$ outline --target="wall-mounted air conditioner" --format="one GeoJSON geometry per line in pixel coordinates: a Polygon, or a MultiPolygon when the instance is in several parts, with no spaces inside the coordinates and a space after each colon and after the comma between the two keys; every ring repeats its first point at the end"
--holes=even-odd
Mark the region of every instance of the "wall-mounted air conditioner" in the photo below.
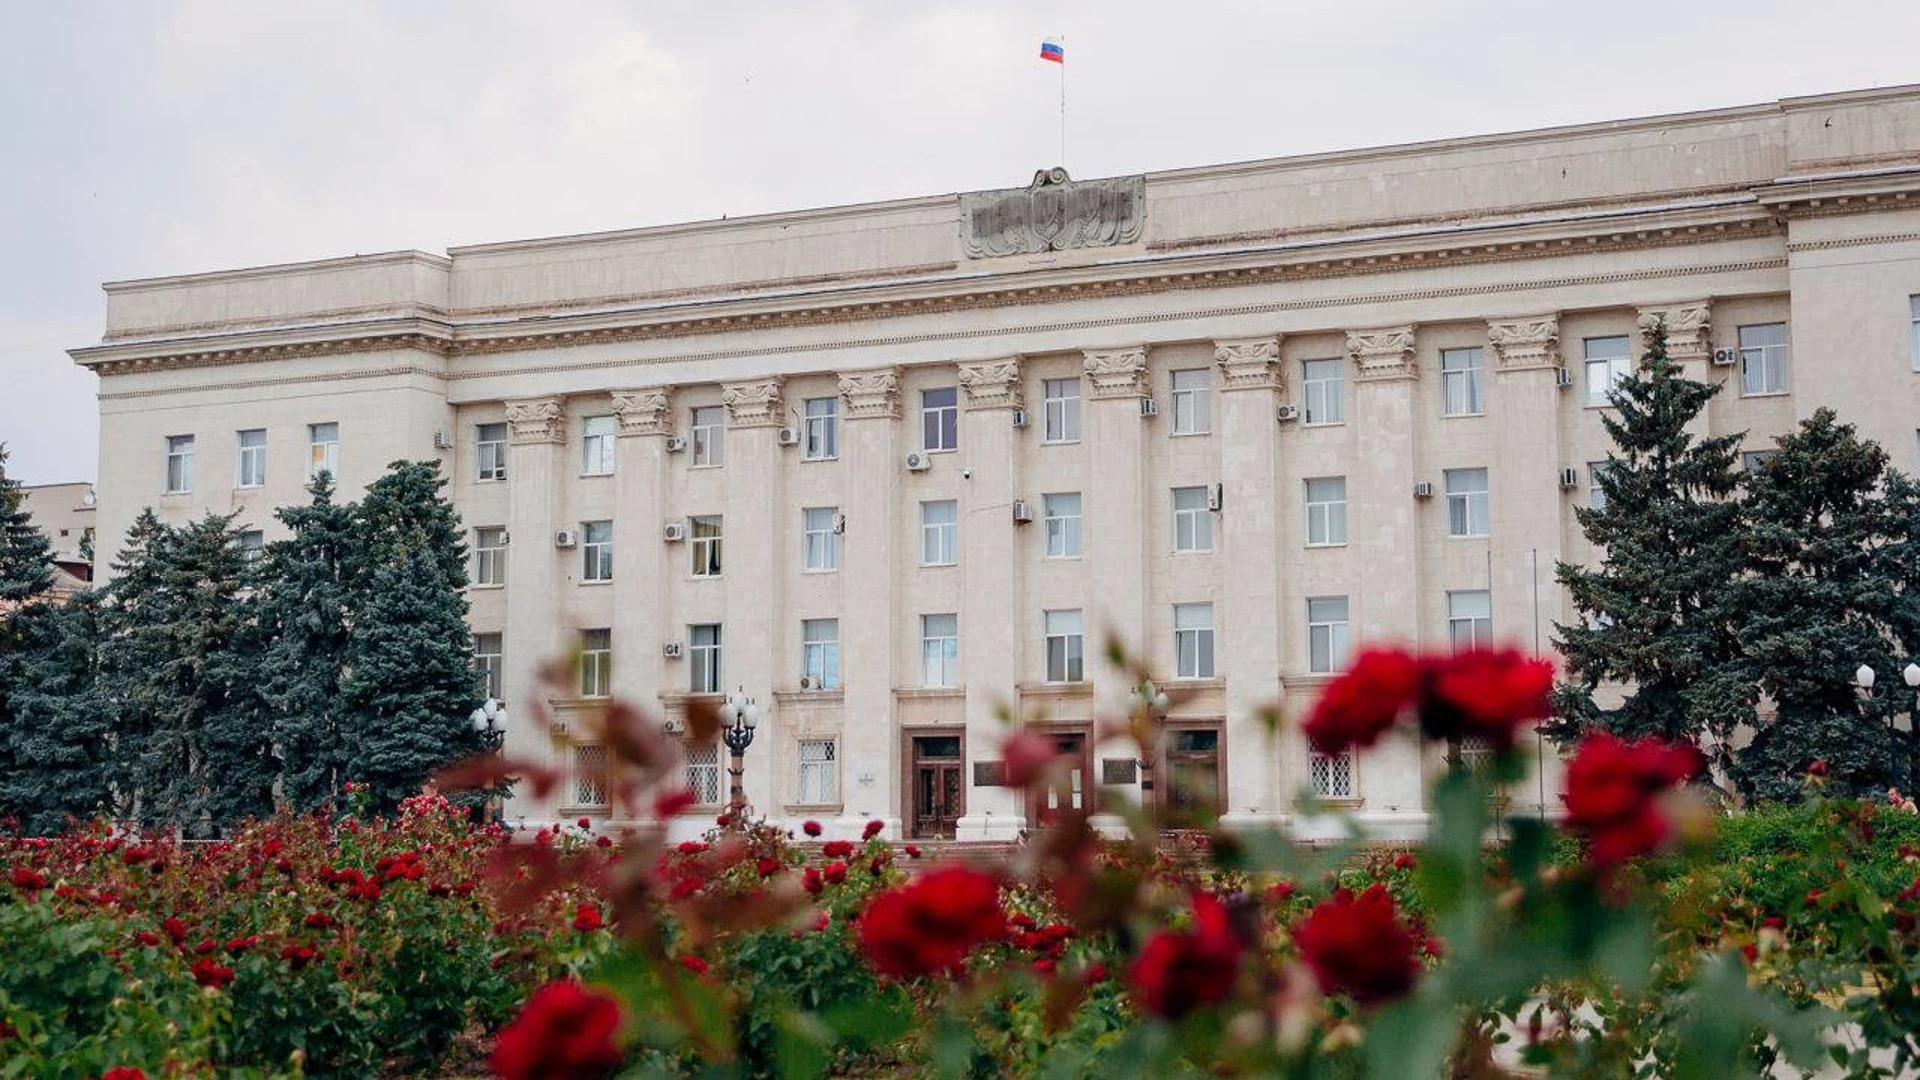
{"type": "Polygon", "coordinates": [[[554,544],[556,548],[572,548],[577,546],[578,540],[578,532],[571,530],[558,530],[554,535],[554,544]]]}

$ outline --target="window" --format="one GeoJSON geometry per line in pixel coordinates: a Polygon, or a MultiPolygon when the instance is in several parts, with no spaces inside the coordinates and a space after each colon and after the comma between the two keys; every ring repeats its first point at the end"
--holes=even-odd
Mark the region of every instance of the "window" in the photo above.
{"type": "Polygon", "coordinates": [[[803,509],[803,555],[804,569],[808,572],[826,572],[838,570],[838,535],[836,526],[837,512],[835,507],[813,507],[803,509]]]}
{"type": "Polygon", "coordinates": [[[698,806],[718,806],[720,799],[720,762],[717,744],[709,744],[702,746],[684,746],[687,789],[694,797],[698,806]]]}
{"type": "Polygon", "coordinates": [[[1489,529],[1488,474],[1486,468],[1447,470],[1443,473],[1448,507],[1448,535],[1455,538],[1488,536],[1489,529]]]}
{"type": "Polygon", "coordinates": [[[1211,678],[1215,675],[1213,609],[1210,603],[1174,605],[1174,637],[1176,652],[1176,676],[1180,678],[1211,678]]]}
{"type": "Polygon", "coordinates": [[[1307,605],[1309,656],[1309,672],[1317,674],[1329,674],[1344,668],[1349,654],[1350,638],[1349,599],[1345,596],[1334,597],[1308,598],[1307,605]]]}
{"type": "Polygon", "coordinates": [[[1478,347],[1441,350],[1441,361],[1443,392],[1443,414],[1447,416],[1477,415],[1485,412],[1482,394],[1483,378],[1483,350],[1478,347]]]}
{"type": "Polygon", "coordinates": [[[715,694],[721,692],[721,624],[689,625],[689,645],[690,663],[689,692],[696,694],[715,694]]]}
{"type": "Polygon", "coordinates": [[[957,627],[957,613],[921,615],[923,653],[923,668],[922,685],[928,687],[952,687],[958,685],[957,654],[958,650],[957,627]]]}
{"type": "Polygon", "coordinates": [[[582,522],[581,547],[583,561],[582,580],[589,582],[611,581],[613,566],[613,523],[609,521],[582,522]]]}
{"type": "Polygon", "coordinates": [[[479,683],[479,691],[485,698],[500,699],[503,664],[503,635],[499,633],[477,633],[472,636],[473,667],[479,683]]]}
{"type": "Polygon", "coordinates": [[[580,697],[595,698],[608,696],[610,692],[611,658],[611,629],[602,628],[581,630],[580,685],[580,697]]]}
{"type": "Polygon", "coordinates": [[[717,467],[724,464],[724,431],[723,420],[724,412],[722,406],[702,406],[691,409],[691,437],[692,467],[717,467]]]}
{"type": "Polygon", "coordinates": [[[1742,372],[1742,394],[1747,395],[1785,393],[1789,353],[1786,323],[1774,323],[1738,327],[1742,372]]]}
{"type": "Polygon", "coordinates": [[[840,685],[838,619],[809,619],[802,622],[803,668],[803,680],[811,689],[837,689],[840,685]]]}
{"type": "Polygon", "coordinates": [[[244,563],[257,563],[264,556],[264,533],[260,530],[243,530],[237,534],[235,544],[244,563]]]}
{"type": "Polygon", "coordinates": [[[957,563],[957,502],[952,500],[921,502],[922,534],[923,543],[922,565],[929,566],[953,565],[957,563]]]}
{"type": "Polygon", "coordinates": [[[476,424],[477,454],[476,479],[483,481],[505,480],[507,474],[508,426],[504,423],[476,424]]]}
{"type": "Polygon", "coordinates": [[[837,458],[837,398],[806,398],[804,405],[803,460],[827,460],[837,458]]]}
{"type": "Polygon", "coordinates": [[[930,452],[941,452],[957,450],[957,387],[948,387],[921,391],[923,436],[922,449],[930,452]]]}
{"type": "Polygon", "coordinates": [[[184,493],[192,491],[194,455],[194,435],[169,436],[166,441],[167,448],[165,486],[166,493],[184,493]]]}
{"type": "Polygon", "coordinates": [[[1586,386],[1586,404],[1590,407],[1603,407],[1609,404],[1614,388],[1631,377],[1633,368],[1630,352],[1630,339],[1625,336],[1584,338],[1584,359],[1586,386]]]}
{"type": "Polygon", "coordinates": [[[1915,371],[1920,371],[1920,295],[1910,296],[1911,320],[1911,339],[1910,348],[1912,364],[1915,371]]]}
{"type": "Polygon", "coordinates": [[[1492,642],[1490,593],[1486,591],[1457,591],[1448,593],[1448,628],[1450,645],[1456,651],[1490,646],[1492,642]]]}
{"type": "Polygon", "coordinates": [[[309,424],[309,447],[308,480],[313,479],[323,472],[334,478],[338,478],[339,456],[338,423],[309,424]]]}
{"type": "Polygon", "coordinates": [[[1045,532],[1048,558],[1078,558],[1082,552],[1082,532],[1081,495],[1077,493],[1054,493],[1043,495],[1045,532]]]}
{"type": "Polygon", "coordinates": [[[606,775],[607,757],[604,745],[589,745],[572,746],[571,808],[603,809],[608,806],[606,775]]]}
{"type": "Polygon", "coordinates": [[[698,577],[719,577],[722,571],[722,515],[696,516],[689,519],[691,538],[691,575],[698,577]]]}
{"type": "Polygon", "coordinates": [[[264,485],[266,473],[266,433],[264,428],[238,431],[238,463],[236,486],[242,488],[256,488],[264,485]]]}
{"type": "Polygon", "coordinates": [[[508,531],[500,526],[474,529],[474,554],[475,562],[473,580],[474,586],[500,586],[506,583],[508,531]]]}
{"type": "Polygon", "coordinates": [[[1758,472],[1778,451],[1776,450],[1763,450],[1759,451],[1741,452],[1741,469],[1745,472],[1758,472]]]}
{"type": "Polygon", "coordinates": [[[583,423],[582,462],[581,469],[582,475],[606,475],[615,472],[616,436],[616,420],[610,415],[585,417],[583,423]]]}
{"type": "Polygon", "coordinates": [[[1080,380],[1076,378],[1043,380],[1043,441],[1049,443],[1077,442],[1081,438],[1080,393],[1080,380]]]}
{"type": "Polygon", "coordinates": [[[1345,477],[1340,477],[1307,478],[1304,482],[1307,522],[1307,543],[1311,546],[1334,546],[1347,544],[1347,505],[1345,477]]]}
{"type": "Polygon", "coordinates": [[[829,805],[839,801],[837,781],[836,742],[830,739],[803,739],[798,741],[798,804],[803,805],[829,805]]]}
{"type": "Polygon", "coordinates": [[[1212,519],[1208,504],[1208,490],[1204,487],[1172,488],[1174,527],[1174,551],[1179,552],[1208,552],[1212,550],[1212,519]]]}
{"type": "Polygon", "coordinates": [[[1450,744],[1450,756],[1456,758],[1461,769],[1470,774],[1485,775],[1490,770],[1495,759],[1494,745],[1486,736],[1466,735],[1450,744]]]}
{"type": "Polygon", "coordinates": [[[1338,358],[1309,360],[1303,361],[1302,401],[1303,423],[1309,425],[1344,423],[1344,361],[1338,358]]]}
{"type": "Polygon", "coordinates": [[[1170,808],[1177,812],[1215,810],[1221,805],[1220,732],[1217,728],[1177,728],[1168,731],[1169,743],[1165,757],[1169,766],[1167,796],[1170,808]]]}
{"type": "Polygon", "coordinates": [[[1082,616],[1080,609],[1045,611],[1044,617],[1046,664],[1046,682],[1081,682],[1084,678],[1082,616]]]}
{"type": "Polygon", "coordinates": [[[1597,461],[1587,463],[1589,498],[1589,508],[1596,510],[1606,509],[1606,495],[1601,483],[1601,473],[1607,468],[1607,461],[1597,461]]]}
{"type": "Polygon", "coordinates": [[[1173,418],[1173,435],[1207,434],[1210,430],[1210,395],[1211,375],[1207,369],[1174,370],[1171,374],[1171,398],[1173,418]]]}
{"type": "Polygon", "coordinates": [[[1354,797],[1354,759],[1351,750],[1335,753],[1324,753],[1311,749],[1309,757],[1309,770],[1314,794],[1321,799],[1350,799],[1354,797]]]}

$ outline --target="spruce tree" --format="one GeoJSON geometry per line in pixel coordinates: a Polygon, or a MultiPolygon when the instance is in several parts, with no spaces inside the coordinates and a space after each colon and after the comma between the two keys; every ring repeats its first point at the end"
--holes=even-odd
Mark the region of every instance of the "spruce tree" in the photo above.
{"type": "Polygon", "coordinates": [[[36,604],[17,615],[13,627],[20,647],[0,657],[0,679],[7,687],[7,727],[0,738],[0,818],[13,817],[27,833],[47,835],[111,811],[113,732],[111,717],[97,683],[100,600],[98,593],[83,591],[64,605],[36,604]]]}
{"type": "Polygon", "coordinates": [[[5,467],[8,455],[4,444],[0,444],[0,617],[9,608],[39,598],[50,589],[52,581],[52,550],[48,536],[32,524],[22,505],[24,498],[20,483],[8,476],[5,467]]]}

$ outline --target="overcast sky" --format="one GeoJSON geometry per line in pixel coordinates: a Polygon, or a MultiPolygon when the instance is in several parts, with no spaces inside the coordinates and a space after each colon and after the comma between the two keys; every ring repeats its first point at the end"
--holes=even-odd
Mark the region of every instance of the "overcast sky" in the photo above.
{"type": "Polygon", "coordinates": [[[104,312],[101,281],[409,248],[443,251],[447,246],[1021,184],[1058,158],[1058,69],[1036,58],[1041,38],[1063,34],[1067,50],[1068,166],[1078,178],[1774,100],[1786,96],[1920,81],[1920,4],[1909,0],[1616,0],[1610,4],[1418,0],[1044,0],[968,3],[663,0],[326,0],[309,4],[268,0],[0,0],[0,440],[11,445],[10,473],[30,483],[93,479],[97,444],[96,383],[63,350],[98,340],[104,312]]]}

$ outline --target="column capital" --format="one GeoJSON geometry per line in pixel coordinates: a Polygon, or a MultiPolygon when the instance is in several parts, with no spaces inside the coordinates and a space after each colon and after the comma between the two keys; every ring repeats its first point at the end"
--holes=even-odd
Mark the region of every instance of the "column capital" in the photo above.
{"type": "Polygon", "coordinates": [[[620,436],[665,436],[673,434],[672,391],[670,387],[634,390],[616,390],[612,392],[613,409],[617,420],[617,431],[620,436]]]}
{"type": "Polygon", "coordinates": [[[1223,391],[1252,390],[1264,389],[1276,391],[1284,389],[1284,377],[1279,361],[1280,337],[1274,336],[1264,338],[1215,341],[1215,361],[1221,373],[1223,391]]]}
{"type": "Polygon", "coordinates": [[[1488,341],[1497,359],[1497,369],[1501,371],[1517,371],[1556,368],[1560,366],[1558,313],[1517,319],[1497,320],[1488,322],[1488,341]]]}
{"type": "Polygon", "coordinates": [[[1355,382],[1364,382],[1418,379],[1418,367],[1415,358],[1415,329],[1409,325],[1389,328],[1349,331],[1347,335],[1347,351],[1355,370],[1355,382]]]}
{"type": "Polygon", "coordinates": [[[509,428],[509,442],[513,445],[560,443],[565,442],[565,424],[560,397],[506,401],[506,415],[509,428]]]}
{"type": "Polygon", "coordinates": [[[1089,350],[1084,352],[1084,370],[1091,384],[1090,398],[1097,399],[1140,398],[1148,393],[1146,374],[1146,351],[1144,346],[1111,350],[1089,350]]]}
{"type": "Polygon", "coordinates": [[[1020,361],[1018,356],[974,363],[960,364],[958,380],[966,395],[966,407],[969,411],[997,409],[1017,409],[1025,406],[1020,375],[1020,361]]]}
{"type": "Polygon", "coordinates": [[[722,384],[722,402],[728,412],[728,427],[737,429],[781,426],[784,419],[783,380],[778,376],[755,381],[722,384]]]}
{"type": "Polygon", "coordinates": [[[839,393],[846,403],[847,419],[896,419],[900,416],[899,368],[840,373],[838,383],[839,393]]]}
{"type": "Polygon", "coordinates": [[[1643,348],[1650,343],[1654,327],[1665,325],[1668,357],[1677,362],[1710,360],[1712,352],[1710,312],[1710,300],[1696,302],[1640,308],[1638,320],[1640,343],[1643,348]]]}

